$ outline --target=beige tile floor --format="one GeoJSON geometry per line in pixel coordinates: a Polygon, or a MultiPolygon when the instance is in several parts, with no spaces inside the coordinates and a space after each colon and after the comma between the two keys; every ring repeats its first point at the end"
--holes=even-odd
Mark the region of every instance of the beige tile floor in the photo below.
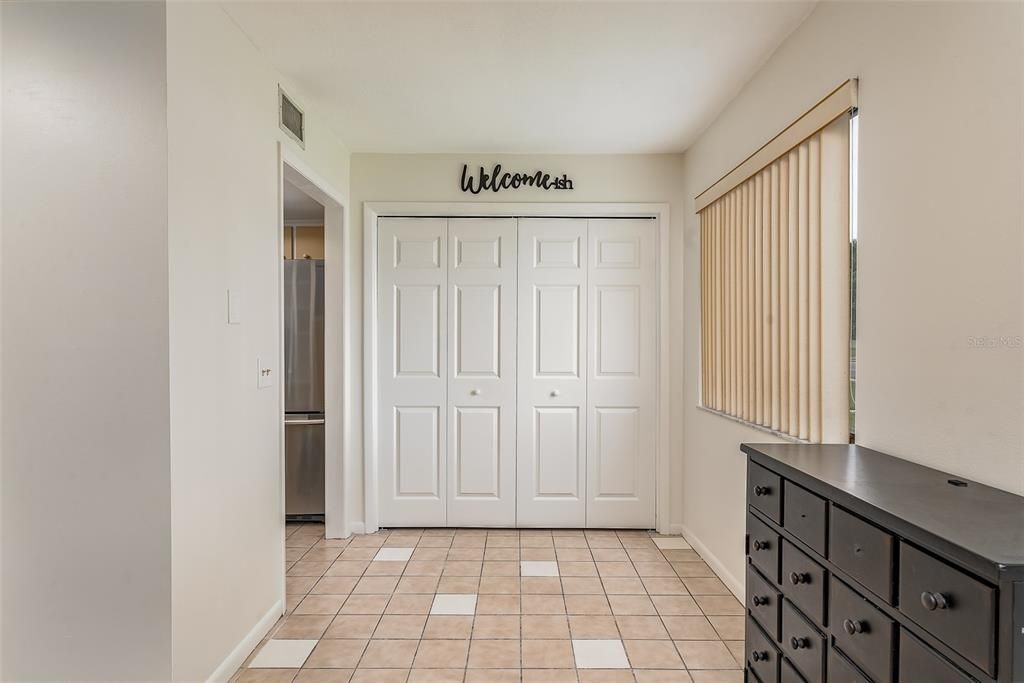
{"type": "Polygon", "coordinates": [[[664,537],[641,531],[401,529],[339,540],[325,540],[323,524],[289,524],[287,543],[287,613],[231,680],[237,683],[393,683],[455,682],[470,683],[620,683],[739,683],[742,679],[744,609],[698,554],[679,537],[664,537]]]}

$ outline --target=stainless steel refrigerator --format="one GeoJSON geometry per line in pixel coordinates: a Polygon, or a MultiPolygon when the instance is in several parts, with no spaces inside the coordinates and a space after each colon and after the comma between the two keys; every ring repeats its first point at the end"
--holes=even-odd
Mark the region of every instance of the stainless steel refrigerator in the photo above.
{"type": "Polygon", "coordinates": [[[323,520],[325,501],[324,478],[325,434],[324,393],[324,261],[304,259],[284,261],[285,429],[285,505],[287,518],[297,520],[323,520]]]}

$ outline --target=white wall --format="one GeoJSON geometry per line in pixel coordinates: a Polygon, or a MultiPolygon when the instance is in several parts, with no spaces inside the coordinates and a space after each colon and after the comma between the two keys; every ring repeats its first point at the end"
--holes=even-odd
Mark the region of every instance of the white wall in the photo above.
{"type": "Polygon", "coordinates": [[[2,680],[166,680],[170,674],[170,482],[168,416],[168,334],[165,15],[163,3],[27,3],[4,3],[2,10],[3,145],[2,358],[2,533],[2,680]]]}
{"type": "Polygon", "coordinates": [[[970,338],[1024,335],[1024,67],[1024,6],[1020,3],[852,3],[822,2],[684,156],[686,219],[685,261],[684,522],[691,536],[712,552],[738,585],[742,585],[745,461],[738,451],[740,441],[770,441],[767,435],[697,409],[699,366],[699,221],[693,210],[692,198],[848,77],[860,76],[859,308],[857,438],[861,444],[1012,491],[1024,493],[1024,347],[973,348],[970,338]]]}
{"type": "Polygon", "coordinates": [[[277,75],[262,60],[257,50],[218,6],[204,3],[169,3],[167,10],[167,57],[168,89],[172,539],[173,623],[173,679],[204,681],[282,597],[283,573],[279,443],[282,414],[280,394],[278,160],[277,141],[293,146],[300,158],[337,189],[348,187],[348,152],[317,115],[317,108],[294,84],[283,83],[307,114],[307,149],[302,153],[277,127],[277,75]],[[226,325],[226,292],[230,288],[239,292],[242,306],[242,324],[226,325]],[[256,358],[269,362],[276,380],[272,389],[256,389],[256,358]]]}
{"type": "MultiPolygon", "coordinates": [[[[354,154],[352,158],[351,191],[352,213],[350,250],[355,254],[362,254],[363,203],[367,201],[500,202],[669,202],[671,215],[670,238],[671,264],[682,263],[682,218],[683,214],[681,160],[678,155],[559,156],[549,155],[418,155],[354,154]],[[531,188],[474,195],[460,191],[459,179],[463,162],[474,169],[482,165],[489,170],[494,163],[501,163],[506,170],[535,170],[539,168],[569,175],[574,181],[574,191],[547,191],[531,188]]],[[[682,424],[674,421],[671,433],[672,486],[670,525],[680,524],[682,424]]],[[[362,480],[362,442],[347,454],[354,476],[350,479],[347,492],[350,516],[354,520],[364,520],[362,480]]],[[[672,358],[682,358],[682,300],[675,296],[670,302],[671,310],[672,358]]],[[[673,399],[671,414],[678,415],[683,408],[674,399],[682,395],[682,367],[677,363],[672,366],[670,382],[673,399]]],[[[362,260],[353,268],[355,312],[362,311],[362,260]]],[[[358,341],[353,350],[353,358],[362,359],[362,329],[357,323],[353,336],[358,341]]],[[[681,270],[675,267],[670,272],[672,292],[681,289],[681,270]]],[[[355,407],[353,424],[362,426],[362,405],[355,407]]],[[[362,379],[354,378],[354,396],[362,395],[362,379]]]]}

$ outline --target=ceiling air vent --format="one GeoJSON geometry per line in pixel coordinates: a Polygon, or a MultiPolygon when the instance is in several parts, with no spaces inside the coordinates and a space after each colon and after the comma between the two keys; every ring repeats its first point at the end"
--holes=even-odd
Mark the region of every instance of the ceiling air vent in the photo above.
{"type": "Polygon", "coordinates": [[[300,145],[304,150],[304,116],[303,112],[287,95],[279,85],[279,127],[300,145]]]}

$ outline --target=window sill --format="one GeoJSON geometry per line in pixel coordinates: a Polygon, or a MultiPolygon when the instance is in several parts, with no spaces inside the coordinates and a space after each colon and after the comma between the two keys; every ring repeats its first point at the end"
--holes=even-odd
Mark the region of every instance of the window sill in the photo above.
{"type": "Polygon", "coordinates": [[[754,423],[720,411],[708,408],[699,404],[697,406],[698,410],[735,422],[752,429],[769,434],[775,437],[791,443],[808,444],[812,443],[811,441],[798,438],[786,433],[779,432],[768,427],[754,423]]]}

